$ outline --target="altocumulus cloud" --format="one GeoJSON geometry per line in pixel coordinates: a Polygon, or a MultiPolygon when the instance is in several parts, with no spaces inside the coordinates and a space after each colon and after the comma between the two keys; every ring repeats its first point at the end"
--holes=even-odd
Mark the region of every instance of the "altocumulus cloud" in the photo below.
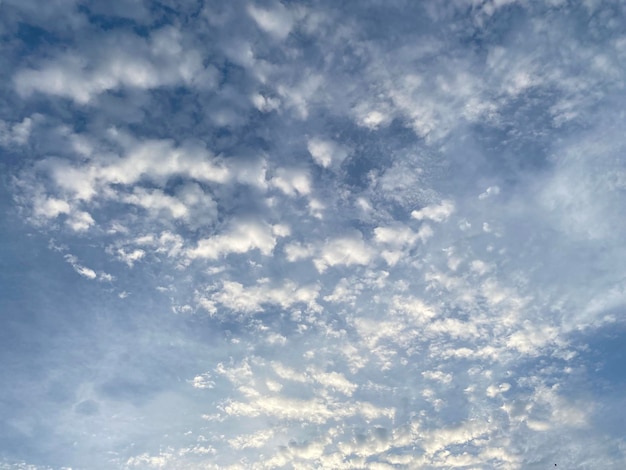
{"type": "Polygon", "coordinates": [[[450,0],[445,2],[367,1],[150,1],[6,0],[0,4],[0,144],[2,159],[2,322],[0,348],[0,468],[46,469],[451,468],[543,469],[548,467],[622,469],[626,464],[623,357],[626,332],[626,222],[626,176],[624,124],[626,43],[626,13],[623,1],[450,0]]]}

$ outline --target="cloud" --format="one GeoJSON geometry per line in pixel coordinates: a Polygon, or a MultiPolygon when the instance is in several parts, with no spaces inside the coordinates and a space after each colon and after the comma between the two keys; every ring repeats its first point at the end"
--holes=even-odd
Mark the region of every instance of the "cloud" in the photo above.
{"type": "Polygon", "coordinates": [[[136,262],[141,259],[145,257],[145,251],[141,249],[137,249],[130,251],[121,248],[116,251],[116,254],[120,260],[127,264],[129,267],[133,267],[136,262]]]}
{"type": "Polygon", "coordinates": [[[326,168],[339,165],[345,160],[349,153],[348,149],[330,140],[327,140],[315,137],[308,140],[307,147],[310,154],[315,162],[322,167],[326,168]]]}
{"type": "Polygon", "coordinates": [[[188,214],[188,209],[186,205],[174,197],[169,196],[158,190],[149,191],[137,188],[132,195],[125,196],[123,202],[140,206],[151,212],[157,214],[161,211],[167,211],[175,218],[185,218],[188,214]]]}
{"type": "Polygon", "coordinates": [[[210,389],[215,386],[215,382],[209,379],[212,377],[207,373],[195,376],[191,381],[193,387],[199,389],[210,389]]]}
{"type": "Polygon", "coordinates": [[[373,257],[374,253],[371,247],[364,241],[361,233],[357,232],[349,236],[340,237],[326,241],[320,250],[320,256],[314,259],[314,263],[318,271],[323,272],[329,267],[340,265],[352,266],[353,265],[367,265],[373,257]]]}
{"type": "Polygon", "coordinates": [[[498,195],[500,192],[500,190],[499,186],[489,186],[484,192],[479,195],[479,199],[486,199],[486,198],[498,195]]]}
{"type": "Polygon", "coordinates": [[[249,5],[247,10],[249,14],[261,29],[277,39],[285,39],[290,32],[293,26],[294,20],[293,14],[286,9],[281,3],[276,2],[270,9],[261,8],[254,5],[249,5]]]}
{"type": "Polygon", "coordinates": [[[298,243],[290,243],[284,247],[287,261],[294,262],[303,259],[309,258],[314,254],[314,249],[311,245],[305,246],[298,243]]]}
{"type": "Polygon", "coordinates": [[[311,191],[311,184],[309,176],[306,172],[292,169],[290,170],[280,168],[276,170],[276,175],[270,179],[270,185],[280,190],[288,196],[303,195],[308,195],[311,191]]]}
{"type": "Polygon", "coordinates": [[[449,218],[449,217],[454,211],[455,206],[453,202],[448,200],[443,200],[440,204],[427,206],[421,209],[412,211],[411,213],[411,217],[418,220],[431,220],[435,222],[442,222],[449,218]]]}
{"type": "Polygon", "coordinates": [[[316,302],[318,295],[319,287],[314,285],[310,286],[299,286],[292,282],[287,281],[284,285],[273,287],[263,283],[256,286],[244,286],[238,282],[226,281],[219,291],[210,296],[210,301],[216,303],[220,304],[232,310],[245,313],[252,312],[259,312],[263,311],[265,305],[277,305],[286,310],[293,305],[302,303],[306,305],[310,308],[318,308],[316,302]]]}
{"type": "Polygon", "coordinates": [[[625,293],[624,206],[623,69],[626,47],[621,28],[626,12],[617,2],[503,1],[423,3],[336,2],[309,7],[286,2],[206,2],[201,6],[171,2],[35,2],[3,2],[0,83],[5,103],[1,115],[3,237],[4,331],[0,377],[12,385],[0,391],[0,435],[12,437],[0,446],[0,466],[136,468],[529,468],[547,465],[621,468],[624,377],[615,360],[621,353],[625,293]]]}
{"type": "Polygon", "coordinates": [[[257,248],[263,256],[269,256],[276,245],[278,237],[284,237],[288,232],[285,226],[277,225],[272,226],[268,224],[249,220],[241,220],[233,222],[225,233],[212,237],[199,240],[195,248],[191,248],[187,250],[186,255],[189,259],[195,259],[202,258],[215,259],[233,253],[244,253],[257,248]]]}
{"type": "Polygon", "coordinates": [[[27,117],[20,122],[11,124],[4,121],[0,121],[0,146],[8,146],[13,144],[22,145],[26,144],[29,138],[32,128],[33,118],[27,117]]]}
{"type": "Polygon", "coordinates": [[[36,92],[69,98],[80,104],[89,104],[99,95],[108,91],[126,87],[147,89],[170,85],[183,84],[191,85],[197,80],[208,79],[203,74],[202,58],[198,51],[185,49],[181,43],[181,32],[170,26],[152,32],[147,40],[137,36],[125,35],[112,41],[107,37],[101,46],[94,45],[98,53],[96,57],[84,55],[62,54],[52,60],[43,61],[35,68],[20,69],[13,78],[15,89],[22,97],[28,97],[36,92]]]}
{"type": "Polygon", "coordinates": [[[78,274],[89,279],[94,279],[98,276],[95,271],[89,268],[78,263],[78,259],[74,256],[69,254],[65,256],[66,261],[71,265],[78,274]]]}

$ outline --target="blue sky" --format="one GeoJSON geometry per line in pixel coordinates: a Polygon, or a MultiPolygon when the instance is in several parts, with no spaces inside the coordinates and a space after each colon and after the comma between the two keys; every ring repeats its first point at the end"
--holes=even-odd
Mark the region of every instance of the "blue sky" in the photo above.
{"type": "Polygon", "coordinates": [[[625,151],[626,7],[622,1],[525,0],[375,1],[151,1],[5,0],[0,3],[0,320],[0,469],[414,469],[461,468],[472,469],[623,469],[626,465],[625,401],[626,307],[626,168],[625,151]]]}

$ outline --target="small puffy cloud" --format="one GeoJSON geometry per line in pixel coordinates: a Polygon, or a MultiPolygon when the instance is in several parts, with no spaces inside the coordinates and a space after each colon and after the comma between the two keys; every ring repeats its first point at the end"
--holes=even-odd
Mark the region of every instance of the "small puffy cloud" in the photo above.
{"type": "Polygon", "coordinates": [[[414,245],[417,240],[426,241],[433,233],[429,233],[430,227],[423,225],[417,233],[413,231],[409,228],[403,225],[397,225],[386,227],[376,227],[374,230],[374,241],[379,244],[387,248],[381,251],[380,256],[391,266],[396,265],[403,257],[406,249],[414,245]]]}
{"type": "Polygon", "coordinates": [[[66,221],[66,224],[73,230],[77,232],[83,232],[88,230],[95,222],[91,215],[87,212],[83,211],[74,211],[66,221]]]}
{"type": "Polygon", "coordinates": [[[454,212],[455,206],[453,202],[449,200],[443,200],[440,204],[430,205],[418,210],[411,211],[411,217],[418,220],[431,220],[435,222],[442,222],[448,219],[450,215],[454,212]]]}
{"type": "Polygon", "coordinates": [[[294,25],[294,16],[282,3],[276,2],[269,8],[263,8],[250,4],[247,9],[248,13],[262,30],[274,37],[281,40],[287,37],[294,25]]]}
{"type": "Polygon", "coordinates": [[[422,373],[422,376],[427,379],[445,384],[449,384],[453,380],[453,376],[449,373],[445,373],[441,371],[437,370],[438,371],[426,371],[422,373]]]}
{"type": "Polygon", "coordinates": [[[255,93],[251,98],[251,100],[256,109],[260,111],[265,113],[273,111],[279,108],[281,103],[279,99],[266,96],[259,93],[255,93]]]}
{"type": "Polygon", "coordinates": [[[275,419],[300,422],[304,422],[316,424],[322,424],[333,418],[336,410],[330,407],[323,401],[319,399],[306,400],[277,396],[262,396],[253,399],[249,402],[233,401],[228,403],[224,406],[224,410],[228,415],[239,416],[245,416],[251,418],[261,416],[275,419]]]}
{"type": "Polygon", "coordinates": [[[33,119],[30,117],[26,117],[21,122],[11,123],[1,120],[0,121],[0,146],[7,146],[15,144],[19,145],[23,145],[27,143],[31,134],[33,125],[33,119]]]}
{"type": "Polygon", "coordinates": [[[111,282],[115,280],[115,276],[112,275],[108,273],[103,273],[103,272],[98,274],[98,278],[100,281],[107,282],[111,282]]]}
{"type": "Polygon", "coordinates": [[[386,126],[391,122],[392,118],[388,111],[378,110],[373,110],[369,111],[364,111],[358,114],[357,119],[358,124],[371,130],[373,130],[386,126]]]}
{"type": "Polygon", "coordinates": [[[44,199],[40,198],[34,199],[33,212],[35,217],[42,217],[50,219],[54,219],[61,214],[69,214],[71,211],[71,205],[66,201],[52,197],[44,199]]]}
{"type": "Polygon", "coordinates": [[[288,196],[299,196],[308,195],[311,191],[311,182],[308,174],[305,170],[278,168],[275,173],[275,176],[270,179],[270,186],[274,187],[280,190],[288,196]]]}
{"type": "Polygon", "coordinates": [[[97,276],[96,272],[91,269],[84,266],[75,266],[75,269],[78,274],[89,279],[95,279],[97,276]]]}
{"type": "Polygon", "coordinates": [[[256,249],[265,256],[269,256],[272,252],[280,235],[275,234],[274,227],[265,223],[248,220],[241,220],[239,221],[234,221],[226,231],[213,237],[200,240],[195,247],[187,250],[186,255],[189,259],[199,259],[203,258],[214,259],[233,253],[240,254],[256,249]]]}
{"type": "Polygon", "coordinates": [[[374,250],[364,241],[361,233],[357,232],[351,235],[343,236],[328,240],[321,248],[318,257],[315,258],[314,263],[319,272],[324,272],[329,266],[346,265],[344,266],[361,265],[367,265],[374,256],[374,250]]]}
{"type": "Polygon", "coordinates": [[[423,324],[429,321],[437,315],[437,311],[434,307],[418,297],[410,296],[397,295],[393,297],[391,305],[394,311],[407,315],[411,323],[423,324]]]}
{"type": "Polygon", "coordinates": [[[316,163],[324,168],[328,168],[332,166],[337,166],[341,164],[349,154],[349,150],[345,147],[331,140],[315,137],[308,140],[307,147],[309,152],[316,163]]]}
{"type": "Polygon", "coordinates": [[[353,402],[349,403],[335,402],[318,398],[313,398],[308,400],[281,396],[251,396],[249,401],[229,401],[223,407],[225,413],[232,416],[243,416],[251,418],[262,416],[273,419],[312,424],[323,424],[338,418],[346,418],[358,416],[371,420],[384,417],[391,418],[395,415],[395,409],[379,407],[366,402],[353,402]]]}
{"type": "Polygon", "coordinates": [[[234,449],[241,450],[248,448],[262,448],[267,442],[274,437],[275,433],[274,429],[264,429],[251,434],[240,435],[233,438],[228,441],[229,445],[234,449]]]}
{"type": "Polygon", "coordinates": [[[205,373],[200,375],[195,376],[194,378],[190,380],[192,386],[197,389],[211,389],[215,387],[215,382],[211,379],[211,375],[209,373],[205,373]]]}
{"type": "Polygon", "coordinates": [[[480,275],[484,275],[485,274],[491,270],[491,268],[488,264],[481,260],[473,260],[470,264],[470,270],[480,275]]]}
{"type": "Polygon", "coordinates": [[[429,239],[434,235],[434,231],[431,227],[431,226],[427,224],[423,224],[420,228],[417,234],[417,236],[422,242],[426,242],[429,239]]]}
{"type": "Polygon", "coordinates": [[[479,195],[479,199],[482,200],[486,199],[493,196],[500,194],[500,187],[496,185],[497,186],[491,186],[487,188],[484,192],[479,195]]]}
{"type": "MultiPolygon", "coordinates": [[[[56,192],[66,195],[65,200],[75,200],[89,202],[95,198],[102,199],[116,199],[145,207],[152,210],[167,209],[177,217],[182,217],[185,212],[184,203],[198,204],[202,202],[208,203],[208,196],[202,198],[200,188],[196,183],[214,183],[223,184],[239,176],[246,169],[228,168],[204,148],[192,145],[175,146],[171,140],[150,140],[138,141],[115,131],[110,131],[113,141],[119,140],[123,148],[121,155],[103,154],[91,159],[76,162],[57,158],[47,158],[38,163],[38,170],[48,175],[55,187],[56,192]],[[148,181],[161,185],[176,177],[191,179],[180,191],[180,203],[159,189],[150,190],[139,187],[138,183],[148,181]],[[123,189],[134,187],[128,194],[123,189]]],[[[34,210],[42,214],[67,213],[68,209],[61,204],[59,196],[35,199],[34,210]]]]}
{"type": "Polygon", "coordinates": [[[405,226],[398,226],[394,227],[378,227],[374,229],[374,240],[378,243],[388,245],[401,246],[414,244],[418,237],[418,235],[409,228],[405,226]]]}
{"type": "Polygon", "coordinates": [[[116,251],[117,258],[122,261],[132,268],[137,261],[145,257],[146,253],[144,250],[140,249],[128,250],[121,248],[116,251]]]}
{"type": "Polygon", "coordinates": [[[277,92],[287,106],[295,111],[295,114],[299,119],[304,120],[308,118],[310,102],[314,99],[318,91],[324,83],[323,75],[313,72],[308,72],[303,79],[294,84],[286,85],[282,84],[277,87],[277,92]]]}
{"type": "Polygon", "coordinates": [[[530,356],[538,356],[546,346],[556,341],[558,332],[556,328],[546,325],[533,325],[527,322],[524,327],[513,333],[507,340],[507,347],[518,350],[521,353],[530,356]]]}
{"type": "Polygon", "coordinates": [[[297,261],[301,259],[306,259],[312,257],[315,251],[312,245],[303,245],[296,242],[285,245],[284,249],[286,257],[289,262],[293,262],[297,261]]]}
{"type": "Polygon", "coordinates": [[[188,209],[186,205],[176,198],[168,195],[160,190],[146,190],[142,188],[136,188],[132,194],[126,195],[122,198],[123,202],[136,205],[142,207],[156,216],[162,211],[166,211],[174,218],[185,218],[188,214],[188,209]]]}
{"type": "Polygon", "coordinates": [[[285,309],[297,304],[303,304],[311,308],[317,308],[316,300],[318,296],[319,285],[300,286],[289,280],[281,285],[272,286],[262,283],[251,286],[245,286],[240,283],[231,281],[225,281],[221,289],[209,296],[211,302],[220,304],[232,310],[246,313],[263,311],[265,305],[277,305],[285,309]]]}
{"type": "Polygon", "coordinates": [[[78,274],[88,279],[96,279],[97,273],[92,269],[80,264],[77,257],[68,253],[64,258],[72,267],[78,274]]]}
{"type": "Polygon", "coordinates": [[[510,390],[511,386],[510,384],[505,382],[498,385],[498,386],[494,385],[490,385],[486,390],[486,394],[491,398],[493,398],[497,396],[510,390]]]}
{"type": "Polygon", "coordinates": [[[153,32],[147,40],[138,36],[123,35],[116,41],[103,41],[99,48],[89,54],[64,53],[41,62],[36,68],[27,68],[19,70],[13,77],[14,87],[21,96],[27,97],[36,92],[69,98],[80,104],[90,104],[100,93],[125,87],[147,89],[168,85],[183,84],[192,85],[198,80],[206,79],[200,53],[196,50],[183,48],[181,31],[168,26],[153,32]],[[123,48],[117,42],[125,42],[123,48]]]}
{"type": "Polygon", "coordinates": [[[334,371],[328,372],[313,368],[309,368],[304,372],[297,371],[279,362],[273,362],[272,366],[275,372],[281,379],[288,380],[300,383],[316,383],[327,389],[335,390],[350,397],[359,386],[351,382],[342,373],[334,371]]]}
{"type": "Polygon", "coordinates": [[[347,396],[351,396],[358,387],[358,385],[351,382],[341,373],[333,371],[333,372],[312,371],[311,375],[314,380],[325,387],[336,390],[347,396]]]}
{"type": "Polygon", "coordinates": [[[497,425],[497,423],[491,423],[480,420],[468,420],[457,426],[437,429],[430,432],[425,432],[423,447],[426,453],[432,455],[450,446],[464,444],[468,444],[478,439],[489,435],[497,425]]]}
{"type": "Polygon", "coordinates": [[[358,282],[352,282],[346,278],[342,278],[335,286],[333,291],[331,294],[324,297],[324,301],[335,303],[347,303],[354,304],[363,289],[363,285],[358,282]]]}
{"type": "Polygon", "coordinates": [[[480,330],[476,323],[463,321],[453,318],[445,318],[428,324],[426,328],[428,332],[439,334],[444,334],[456,339],[458,338],[463,339],[477,339],[480,335],[480,330]]]}
{"type": "Polygon", "coordinates": [[[324,218],[324,213],[325,205],[319,200],[312,197],[309,201],[309,211],[310,215],[320,220],[324,218]]]}

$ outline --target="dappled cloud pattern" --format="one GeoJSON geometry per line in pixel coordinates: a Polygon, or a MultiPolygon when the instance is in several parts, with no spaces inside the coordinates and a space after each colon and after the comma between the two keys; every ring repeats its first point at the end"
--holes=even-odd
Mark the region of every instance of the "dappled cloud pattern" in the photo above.
{"type": "Polygon", "coordinates": [[[4,302],[7,337],[0,377],[7,386],[0,396],[0,468],[345,469],[483,468],[522,469],[562,468],[619,469],[626,465],[624,373],[617,364],[624,353],[626,254],[626,171],[624,125],[626,42],[626,6],[620,1],[455,0],[442,2],[376,1],[151,1],[5,0],[0,5],[2,100],[0,123],[7,262],[2,266],[14,289],[4,302]]]}

